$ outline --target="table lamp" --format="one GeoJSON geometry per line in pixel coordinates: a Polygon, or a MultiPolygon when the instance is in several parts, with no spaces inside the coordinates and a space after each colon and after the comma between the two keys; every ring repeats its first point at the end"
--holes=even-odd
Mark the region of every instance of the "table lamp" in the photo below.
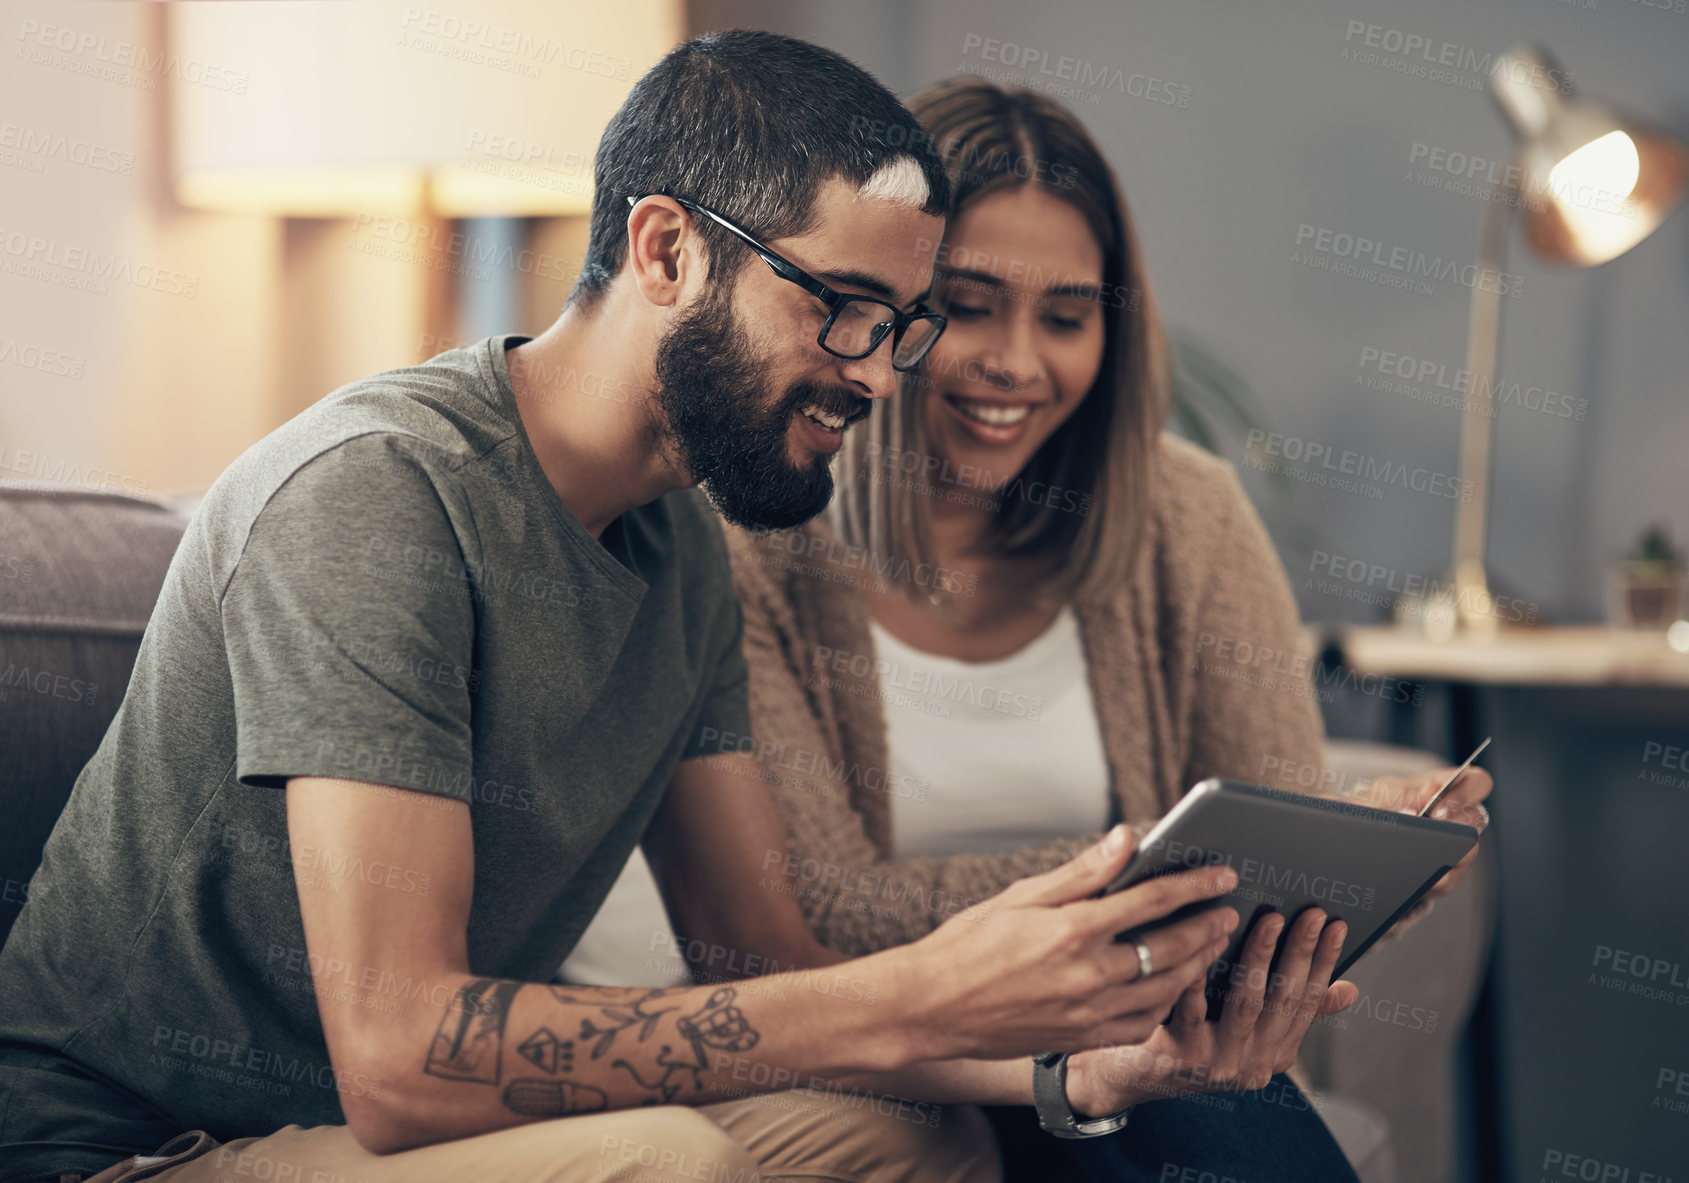
{"type": "Polygon", "coordinates": [[[1435,636],[1492,634],[1498,627],[1484,564],[1493,445],[1493,389],[1500,325],[1500,276],[1513,208],[1521,206],[1526,238],[1534,253],[1545,260],[1583,267],[1599,265],[1627,252],[1666,220],[1684,196],[1689,151],[1677,137],[1605,104],[1572,96],[1564,73],[1545,49],[1520,45],[1500,55],[1492,67],[1488,87],[1516,140],[1501,192],[1486,207],[1481,230],[1477,277],[1471,292],[1466,369],[1472,386],[1461,426],[1460,474],[1472,496],[1457,506],[1452,577],[1440,596],[1418,607],[1426,630],[1435,636]]]}
{"type": "MultiPolygon", "coordinates": [[[[450,237],[446,218],[586,215],[591,210],[593,158],[603,128],[640,76],[683,37],[681,0],[619,0],[618,4],[557,6],[544,0],[488,0],[444,5],[367,0],[350,3],[297,0],[285,3],[167,5],[172,52],[183,61],[207,64],[202,74],[173,76],[169,98],[170,184],[179,204],[203,211],[311,218],[400,218],[415,224],[422,249],[450,237]]],[[[452,300],[449,266],[428,267],[433,321],[452,300]]]]}

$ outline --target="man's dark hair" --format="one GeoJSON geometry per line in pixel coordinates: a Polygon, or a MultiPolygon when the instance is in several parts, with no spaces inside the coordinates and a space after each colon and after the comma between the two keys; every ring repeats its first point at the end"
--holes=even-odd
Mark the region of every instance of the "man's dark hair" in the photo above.
{"type": "MultiPolygon", "coordinates": [[[[698,201],[765,241],[806,233],[813,225],[816,196],[822,184],[834,176],[860,187],[882,166],[902,155],[916,160],[929,187],[925,212],[942,218],[948,211],[950,188],[944,165],[919,124],[897,98],[867,72],[839,54],[797,39],[764,31],[732,30],[702,36],[676,46],[640,79],[604,131],[596,155],[590,241],[570,302],[590,309],[620,271],[626,258],[628,198],[660,193],[698,201]]],[[[705,243],[712,283],[731,275],[752,256],[728,255],[734,238],[708,218],[693,221],[705,243]]]]}

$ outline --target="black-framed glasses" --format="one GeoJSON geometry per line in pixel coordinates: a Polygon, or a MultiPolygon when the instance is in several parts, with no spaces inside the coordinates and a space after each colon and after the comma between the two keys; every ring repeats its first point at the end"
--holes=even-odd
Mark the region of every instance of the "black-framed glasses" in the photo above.
{"type": "MultiPolygon", "coordinates": [[[[885,300],[869,296],[841,293],[776,253],[720,214],[691,200],[664,194],[691,212],[709,217],[754,250],[776,275],[798,286],[821,301],[829,310],[816,341],[829,354],[852,361],[870,356],[889,334],[892,338],[892,363],[894,370],[909,371],[917,367],[946,328],[947,318],[919,303],[913,312],[904,312],[885,300]]],[[[630,196],[626,199],[631,208],[642,198],[630,196]]]]}

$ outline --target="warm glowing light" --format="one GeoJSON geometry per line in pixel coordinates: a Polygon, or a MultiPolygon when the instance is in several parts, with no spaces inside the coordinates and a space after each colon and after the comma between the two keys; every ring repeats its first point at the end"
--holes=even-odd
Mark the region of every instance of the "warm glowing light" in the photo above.
{"type": "Polygon", "coordinates": [[[559,4],[554,0],[474,0],[474,21],[411,0],[361,0],[357,3],[165,4],[172,61],[261,63],[238,94],[173,78],[169,96],[169,173],[181,203],[197,210],[295,217],[543,217],[584,215],[590,211],[595,150],[603,130],[638,78],[684,35],[685,21],[679,0],[619,0],[605,4],[559,4]]]}
{"type": "Polygon", "coordinates": [[[1628,197],[1634,189],[1641,170],[1640,154],[1633,139],[1623,131],[1615,130],[1587,143],[1570,153],[1553,166],[1549,174],[1550,192],[1577,205],[1575,194],[1581,191],[1601,190],[1618,200],[1628,197]]]}
{"type": "Polygon", "coordinates": [[[1658,221],[1642,204],[1637,190],[1642,164],[1639,148],[1632,136],[1617,129],[1588,142],[1552,164],[1541,189],[1552,201],[1561,223],[1570,237],[1568,248],[1579,262],[1590,266],[1618,257],[1646,237],[1658,221]]]}
{"type": "Polygon", "coordinates": [[[1680,619],[1671,624],[1666,633],[1667,644],[1673,649],[1679,652],[1689,653],[1689,620],[1680,619]]]}
{"type": "Polygon", "coordinates": [[[255,169],[196,172],[179,175],[176,184],[177,199],[185,206],[203,211],[301,217],[341,217],[352,211],[395,216],[420,213],[423,208],[423,174],[416,169],[382,169],[294,171],[289,170],[255,169]]]}
{"type": "Polygon", "coordinates": [[[234,169],[184,173],[176,181],[177,199],[185,206],[203,211],[301,217],[345,217],[353,214],[402,217],[429,214],[440,217],[585,215],[591,212],[591,175],[575,176],[553,170],[502,168],[497,174],[467,166],[445,166],[430,175],[416,168],[364,169],[234,169]],[[424,182],[432,181],[431,197],[424,182]]]}

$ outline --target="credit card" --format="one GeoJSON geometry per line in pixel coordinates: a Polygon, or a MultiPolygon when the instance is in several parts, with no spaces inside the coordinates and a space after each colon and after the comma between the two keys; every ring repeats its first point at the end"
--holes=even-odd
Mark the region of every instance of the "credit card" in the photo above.
{"type": "Polygon", "coordinates": [[[1429,811],[1444,795],[1447,791],[1468,769],[1472,764],[1475,758],[1492,742],[1489,736],[1483,741],[1443,784],[1416,816],[1424,817],[1429,811]]]}

